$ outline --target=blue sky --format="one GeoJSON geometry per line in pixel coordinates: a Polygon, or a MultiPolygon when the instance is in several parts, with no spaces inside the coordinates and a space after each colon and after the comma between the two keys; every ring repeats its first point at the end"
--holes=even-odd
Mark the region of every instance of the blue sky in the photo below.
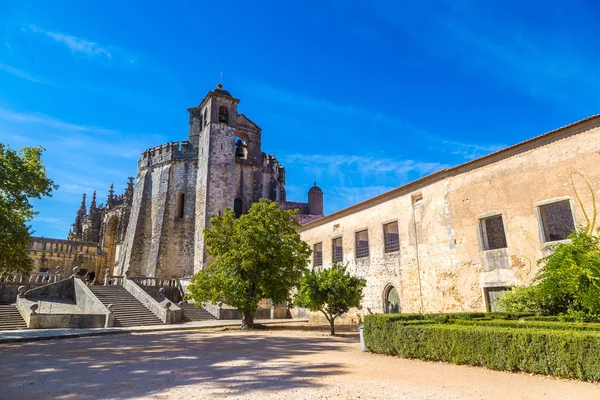
{"type": "Polygon", "coordinates": [[[315,179],[325,193],[325,213],[330,213],[440,169],[466,161],[600,112],[600,7],[595,2],[447,1],[235,1],[223,2],[175,1],[156,8],[151,2],[119,1],[103,2],[0,0],[0,140],[16,148],[27,145],[44,145],[47,171],[60,187],[51,198],[34,203],[40,212],[32,224],[36,235],[66,237],[84,192],[98,191],[99,202],[105,202],[110,183],[121,193],[129,176],[135,176],[137,160],[145,148],[187,138],[188,107],[196,106],[218,82],[222,70],[224,88],[241,100],[239,110],[263,128],[263,151],[275,155],[286,166],[288,199],[301,202],[315,179]]]}

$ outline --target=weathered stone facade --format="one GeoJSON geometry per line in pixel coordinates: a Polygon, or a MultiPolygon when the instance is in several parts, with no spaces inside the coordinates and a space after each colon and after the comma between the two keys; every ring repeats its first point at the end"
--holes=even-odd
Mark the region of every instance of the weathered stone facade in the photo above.
{"type": "Polygon", "coordinates": [[[211,215],[221,213],[226,208],[232,208],[238,215],[247,212],[252,204],[263,197],[278,202],[283,209],[298,209],[303,222],[323,216],[323,193],[315,186],[309,194],[310,203],[286,202],[285,169],[274,156],[263,153],[261,149],[261,129],[244,115],[237,112],[238,100],[218,84],[197,107],[190,108],[188,140],[169,143],[146,150],[138,163],[137,179],[134,186],[132,177],[123,195],[115,196],[111,185],[106,206],[97,204],[95,191],[90,206],[87,210],[85,194],[68,238],[71,242],[95,245],[98,254],[104,256],[96,271],[97,276],[102,277],[107,269],[115,276],[127,273],[132,276],[142,276],[162,278],[177,278],[191,275],[205,267],[207,262],[203,231],[208,226],[211,215]]]}
{"type": "Polygon", "coordinates": [[[81,267],[83,272],[89,270],[93,270],[97,273],[105,268],[106,262],[106,257],[99,247],[98,243],[85,241],[68,240],[39,237],[33,237],[30,243],[27,251],[29,256],[34,262],[34,270],[44,272],[48,271],[66,277],[72,275],[72,268],[76,266],[81,267]]]}
{"type": "Polygon", "coordinates": [[[300,230],[302,239],[318,251],[313,255],[312,267],[329,267],[335,255],[334,240],[341,238],[342,248],[337,254],[353,273],[367,279],[362,314],[388,311],[420,312],[483,311],[493,306],[493,301],[500,292],[512,286],[530,283],[538,268],[536,261],[549,253],[548,245],[559,243],[576,225],[586,225],[584,208],[590,218],[598,205],[595,199],[600,193],[600,116],[595,116],[459,166],[443,170],[358,204],[306,224],[300,230]]]}

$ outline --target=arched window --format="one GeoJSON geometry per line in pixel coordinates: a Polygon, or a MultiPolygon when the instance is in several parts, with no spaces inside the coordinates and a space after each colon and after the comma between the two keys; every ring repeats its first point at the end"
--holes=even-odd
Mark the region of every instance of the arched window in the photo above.
{"type": "Polygon", "coordinates": [[[236,137],[235,146],[235,157],[243,159],[247,158],[247,149],[246,151],[247,146],[244,140],[238,137],[236,137]]]}
{"type": "Polygon", "coordinates": [[[184,192],[178,192],[177,194],[176,209],[176,214],[177,218],[183,218],[184,216],[184,205],[185,197],[184,192]]]}
{"type": "Polygon", "coordinates": [[[239,198],[236,198],[234,201],[234,213],[237,219],[238,218],[243,214],[243,200],[239,198]]]}
{"type": "Polygon", "coordinates": [[[387,287],[385,294],[385,313],[400,313],[400,300],[399,295],[395,287],[391,285],[387,287]]]}
{"type": "Polygon", "coordinates": [[[223,106],[220,106],[219,108],[219,112],[218,119],[220,123],[228,123],[228,111],[227,107],[223,106]]]}

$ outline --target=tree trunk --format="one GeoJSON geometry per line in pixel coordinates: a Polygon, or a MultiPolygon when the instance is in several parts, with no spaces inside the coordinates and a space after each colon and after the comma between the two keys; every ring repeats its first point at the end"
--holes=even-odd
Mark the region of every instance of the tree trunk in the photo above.
{"type": "Polygon", "coordinates": [[[335,334],[335,329],[334,325],[335,317],[331,317],[329,318],[330,324],[330,332],[333,337],[335,334]]]}
{"type": "Polygon", "coordinates": [[[241,329],[244,330],[250,330],[254,329],[254,313],[249,311],[244,311],[242,315],[242,324],[241,329]]]}

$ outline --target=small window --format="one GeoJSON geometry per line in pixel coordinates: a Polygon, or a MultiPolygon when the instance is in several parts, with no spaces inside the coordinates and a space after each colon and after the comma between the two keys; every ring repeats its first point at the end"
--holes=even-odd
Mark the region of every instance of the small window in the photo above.
{"type": "Polygon", "coordinates": [[[177,195],[176,208],[176,212],[177,218],[183,218],[184,216],[184,206],[185,206],[184,202],[184,198],[185,196],[183,192],[178,192],[177,195]]]}
{"type": "Polygon", "coordinates": [[[224,106],[220,106],[222,107],[219,107],[219,116],[218,116],[220,124],[221,123],[228,123],[228,111],[227,107],[224,106]]]}
{"type": "Polygon", "coordinates": [[[383,225],[384,237],[384,249],[385,253],[389,253],[399,251],[400,248],[399,239],[398,222],[393,222],[383,225]]]}
{"type": "Polygon", "coordinates": [[[319,267],[323,265],[322,250],[322,243],[318,243],[313,246],[313,263],[314,267],[319,267]]]}
{"type": "Polygon", "coordinates": [[[493,217],[485,218],[480,220],[480,226],[484,250],[493,250],[507,247],[507,244],[502,215],[492,216],[493,217]]]}
{"type": "Polygon", "coordinates": [[[504,309],[498,307],[497,303],[499,299],[503,297],[506,293],[511,290],[509,287],[489,287],[484,289],[485,298],[486,304],[486,308],[488,312],[492,312],[505,311],[504,309]]]}
{"type": "Polygon", "coordinates": [[[544,205],[539,207],[540,216],[542,225],[542,229],[545,242],[549,242],[561,240],[564,240],[575,230],[573,217],[569,200],[566,200],[544,205]]]}
{"type": "Polygon", "coordinates": [[[356,233],[356,258],[361,258],[370,256],[369,255],[368,230],[364,230],[356,233]]]}
{"type": "Polygon", "coordinates": [[[204,126],[206,126],[208,122],[207,113],[207,109],[205,109],[204,112],[204,126]]]}
{"type": "Polygon", "coordinates": [[[420,193],[419,193],[412,196],[412,204],[415,205],[419,205],[422,203],[423,199],[423,195],[420,193]]]}
{"type": "Polygon", "coordinates": [[[332,261],[335,262],[342,262],[343,260],[343,252],[342,241],[342,237],[340,237],[332,240],[332,261]]]}

